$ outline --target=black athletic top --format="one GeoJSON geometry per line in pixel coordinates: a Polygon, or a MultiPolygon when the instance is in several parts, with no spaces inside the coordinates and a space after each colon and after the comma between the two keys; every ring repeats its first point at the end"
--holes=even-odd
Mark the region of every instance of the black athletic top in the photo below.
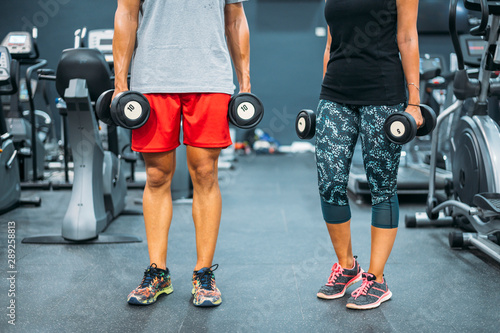
{"type": "Polygon", "coordinates": [[[330,56],[322,86],[320,98],[340,103],[360,105],[393,105],[406,102],[406,92],[404,75],[396,38],[397,26],[397,17],[396,0],[326,0],[325,15],[332,37],[330,56]]]}

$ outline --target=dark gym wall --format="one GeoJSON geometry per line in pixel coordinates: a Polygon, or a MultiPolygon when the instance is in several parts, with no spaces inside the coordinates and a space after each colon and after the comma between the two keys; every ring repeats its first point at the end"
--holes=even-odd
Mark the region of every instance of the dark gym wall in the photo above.
{"type": "MultiPolygon", "coordinates": [[[[266,109],[265,117],[259,126],[283,144],[288,144],[295,140],[294,122],[295,116],[300,108],[315,108],[317,104],[322,74],[322,57],[326,39],[315,36],[315,28],[319,25],[324,26],[323,13],[324,0],[250,0],[244,4],[251,31],[251,63],[252,89],[264,102],[266,109]]],[[[55,68],[62,49],[73,47],[74,31],[84,26],[89,29],[112,28],[116,1],[109,0],[2,0],[0,7],[0,36],[1,40],[10,31],[30,29],[33,24],[39,28],[38,44],[41,56],[49,61],[49,68],[55,68]]]]}
{"type": "Polygon", "coordinates": [[[90,29],[107,28],[112,27],[116,1],[110,0],[87,0],[83,1],[75,0],[2,0],[0,14],[0,36],[2,40],[9,31],[22,30],[30,31],[32,26],[37,26],[39,31],[38,45],[42,58],[48,59],[50,68],[55,68],[62,50],[68,48],[72,48],[74,43],[74,30],[86,26],[90,29]]]}

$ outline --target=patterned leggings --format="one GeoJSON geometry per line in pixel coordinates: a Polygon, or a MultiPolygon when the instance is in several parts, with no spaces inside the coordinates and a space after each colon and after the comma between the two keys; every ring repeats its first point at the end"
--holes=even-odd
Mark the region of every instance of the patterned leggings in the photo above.
{"type": "Polygon", "coordinates": [[[384,228],[393,228],[397,227],[399,216],[398,202],[396,194],[397,176],[401,151],[401,146],[390,142],[386,139],[383,128],[384,122],[388,115],[398,111],[404,111],[404,103],[392,106],[362,106],[341,104],[326,100],[321,100],[318,107],[318,113],[316,127],[316,157],[319,189],[324,219],[328,223],[343,223],[348,221],[351,217],[347,193],[347,186],[352,158],[357,139],[361,137],[363,160],[372,199],[372,225],[384,228]]]}

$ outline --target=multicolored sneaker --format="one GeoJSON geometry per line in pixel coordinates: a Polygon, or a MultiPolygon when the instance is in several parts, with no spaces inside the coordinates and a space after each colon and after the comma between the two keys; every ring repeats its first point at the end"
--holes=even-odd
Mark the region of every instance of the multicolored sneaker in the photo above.
{"type": "Polygon", "coordinates": [[[317,294],[317,298],[328,299],[334,299],[338,298],[343,297],[348,287],[361,280],[361,276],[363,271],[357,261],[357,257],[354,257],[354,263],[353,268],[349,269],[343,269],[339,263],[335,263],[332,268],[332,272],[329,277],[326,285],[322,286],[317,294]]]}
{"type": "Polygon", "coordinates": [[[362,273],[362,279],[363,281],[361,287],[358,288],[352,293],[350,299],[349,297],[346,307],[352,309],[372,309],[378,307],[383,302],[388,300],[393,296],[387,285],[385,278],[383,283],[376,282],[376,276],[370,273],[362,273]]]}
{"type": "Polygon", "coordinates": [[[140,285],[128,295],[127,301],[129,304],[140,305],[148,305],[154,303],[160,294],[169,294],[173,292],[173,289],[168,268],[165,270],[157,268],[157,265],[153,263],[146,270],[142,281],[140,285]]]}
{"type": "Polygon", "coordinates": [[[210,267],[203,268],[198,271],[194,271],[192,280],[193,286],[192,294],[194,298],[192,303],[196,306],[205,307],[216,306],[220,305],[222,301],[221,294],[219,290],[216,286],[214,273],[212,272],[219,268],[217,264],[210,267]]]}

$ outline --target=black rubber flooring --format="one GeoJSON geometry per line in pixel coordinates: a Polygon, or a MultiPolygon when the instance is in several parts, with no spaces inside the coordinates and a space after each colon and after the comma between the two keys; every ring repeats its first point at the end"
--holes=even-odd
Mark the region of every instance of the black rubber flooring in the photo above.
{"type": "MultiPolygon", "coordinates": [[[[221,187],[223,195],[223,215],[215,261],[220,266],[216,273],[217,283],[222,292],[223,302],[219,308],[200,309],[192,306],[191,276],[195,261],[194,231],[189,204],[175,204],[170,237],[168,265],[171,271],[174,293],[163,297],[155,304],[145,307],[131,306],[126,303],[126,295],[137,286],[148,263],[144,226],[141,216],[121,216],[111,224],[105,233],[131,233],[143,238],[143,243],[82,245],[40,245],[20,244],[25,236],[60,233],[61,223],[69,197],[69,191],[38,192],[44,201],[41,208],[20,208],[0,216],[0,260],[1,264],[0,297],[0,332],[324,332],[500,332],[500,266],[476,250],[451,250],[447,239],[450,228],[430,228],[406,229],[403,222],[404,214],[424,209],[423,200],[415,203],[402,199],[399,234],[385,273],[393,298],[377,309],[363,312],[345,309],[346,298],[324,301],[316,298],[316,292],[326,281],[336,259],[320,211],[313,154],[271,156],[248,156],[240,158],[234,170],[221,172],[221,187]],[[7,260],[8,221],[16,221],[16,263],[15,298],[8,296],[9,286],[7,260]],[[16,311],[15,326],[8,324],[8,307],[10,299],[15,299],[16,311]]],[[[368,268],[370,244],[370,205],[352,202],[353,221],[352,226],[354,252],[363,267],[368,268]]],[[[141,209],[132,202],[143,195],[140,191],[129,191],[127,209],[141,209]]]]}

